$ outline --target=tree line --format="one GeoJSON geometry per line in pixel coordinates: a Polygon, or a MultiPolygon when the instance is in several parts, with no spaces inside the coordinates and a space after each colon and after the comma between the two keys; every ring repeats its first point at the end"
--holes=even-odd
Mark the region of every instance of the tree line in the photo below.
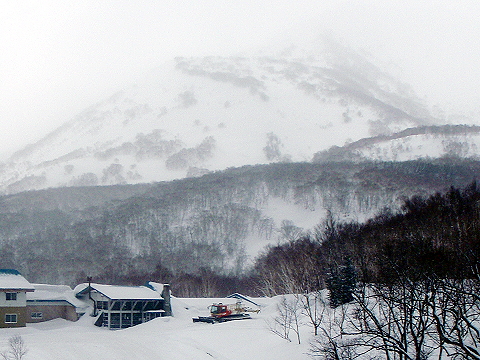
{"type": "Polygon", "coordinates": [[[394,213],[387,209],[377,216],[363,223],[352,222],[344,223],[337,222],[332,214],[311,233],[292,241],[267,248],[256,260],[254,272],[261,282],[260,290],[267,295],[290,293],[292,289],[303,292],[325,288],[327,279],[332,270],[344,265],[347,260],[352,262],[357,273],[358,280],[363,283],[395,283],[399,277],[406,276],[412,279],[419,279],[430,276],[465,279],[474,277],[480,258],[480,192],[478,184],[474,182],[462,189],[452,187],[444,193],[439,192],[428,197],[415,196],[404,200],[400,212],[394,213]]]}
{"type": "MultiPolygon", "coordinates": [[[[173,271],[158,258],[142,259],[147,264],[139,271],[120,271],[116,269],[107,270],[98,275],[99,280],[128,284],[137,284],[144,280],[151,280],[169,282],[176,296],[194,296],[203,297],[224,296],[236,291],[255,296],[270,296],[299,293],[309,293],[327,288],[346,269],[355,268],[355,281],[364,284],[383,284],[392,286],[402,279],[407,278],[414,282],[428,278],[475,279],[480,261],[480,189],[475,181],[464,188],[451,187],[448,191],[425,197],[416,196],[404,199],[401,211],[394,213],[387,209],[377,216],[363,223],[353,222],[338,222],[332,213],[312,231],[303,234],[299,228],[292,232],[289,240],[277,245],[269,246],[255,259],[251,268],[241,273],[223,273],[220,268],[203,267],[193,271],[173,271]]],[[[208,248],[204,256],[208,256],[208,248]]]]}
{"type": "Polygon", "coordinates": [[[301,323],[310,325],[313,335],[310,350],[312,356],[324,359],[360,359],[373,358],[393,360],[423,360],[435,358],[480,359],[480,199],[480,189],[475,181],[462,189],[451,187],[448,191],[425,197],[416,196],[404,200],[400,211],[396,213],[386,210],[377,216],[363,223],[341,223],[331,214],[309,234],[295,233],[297,237],[278,245],[268,247],[256,260],[248,275],[228,277],[206,270],[195,275],[171,274],[173,287],[186,296],[223,296],[235,290],[250,295],[281,296],[277,315],[269,325],[272,331],[286,340],[301,342],[301,323]]]}
{"type": "Polygon", "coordinates": [[[437,273],[454,270],[460,275],[464,259],[455,255],[460,250],[464,258],[472,247],[466,239],[474,239],[477,223],[464,219],[469,210],[462,210],[466,188],[424,198],[416,197],[405,199],[402,210],[398,212],[398,203],[394,200],[399,194],[426,193],[432,189],[444,188],[445,184],[465,184],[466,179],[480,172],[480,162],[437,162],[414,161],[405,163],[321,164],[296,163],[244,167],[206,175],[200,178],[180,180],[141,187],[101,187],[74,189],[57,189],[0,197],[0,260],[4,267],[17,268],[33,282],[60,283],[74,285],[90,276],[100,282],[137,285],[144,280],[168,281],[179,286],[178,295],[218,296],[227,292],[227,284],[235,284],[236,290],[254,295],[283,293],[286,286],[280,276],[296,279],[295,286],[307,289],[324,288],[329,275],[349,257],[362,282],[391,277],[413,266],[433,269],[437,273]],[[326,220],[308,233],[286,220],[279,226],[258,208],[273,198],[280,198],[308,209],[330,208],[332,212],[326,220]],[[254,260],[252,268],[246,268],[244,239],[255,237],[272,241],[278,236],[281,244],[267,248],[254,260]],[[368,213],[387,205],[395,207],[362,224],[340,222],[335,215],[344,211],[368,213]],[[156,268],[166,268],[171,275],[165,279],[155,278],[156,268]],[[204,277],[210,285],[197,290],[188,283],[199,284],[204,277]],[[450,215],[448,208],[457,206],[457,213],[450,215]],[[404,270],[396,257],[403,257],[404,270]],[[448,194],[451,205],[443,204],[448,194]],[[392,268],[384,264],[396,262],[392,268]],[[410,256],[408,252],[424,256],[410,256]],[[436,207],[444,207],[441,213],[436,207]]]}

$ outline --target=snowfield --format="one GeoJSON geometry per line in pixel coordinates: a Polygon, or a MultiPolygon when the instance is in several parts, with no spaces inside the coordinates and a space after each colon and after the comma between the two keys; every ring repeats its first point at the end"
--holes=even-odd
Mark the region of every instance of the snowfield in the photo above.
{"type": "MultiPolygon", "coordinates": [[[[232,360],[252,360],[311,359],[307,353],[309,348],[310,328],[304,324],[302,336],[303,343],[299,345],[292,336],[292,342],[282,339],[270,330],[269,325],[277,314],[277,304],[280,298],[254,298],[262,307],[261,313],[251,315],[253,319],[212,324],[192,322],[192,317],[209,315],[208,306],[214,302],[228,303],[226,299],[182,299],[172,298],[173,317],[159,318],[131,328],[115,331],[93,326],[93,318],[85,314],[77,323],[59,319],[42,323],[28,324],[26,328],[8,329],[0,329],[0,351],[7,350],[9,338],[13,335],[21,335],[28,349],[25,359],[46,360],[76,360],[81,358],[92,360],[98,359],[107,360],[137,359],[148,360],[201,360],[205,359],[232,360]]],[[[232,299],[227,299],[230,304],[232,299]]]]}

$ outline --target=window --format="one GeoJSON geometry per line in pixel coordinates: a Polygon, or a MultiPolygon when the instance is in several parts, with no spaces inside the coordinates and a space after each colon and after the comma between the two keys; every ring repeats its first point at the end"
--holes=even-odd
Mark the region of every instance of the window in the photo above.
{"type": "Polygon", "coordinates": [[[17,293],[8,293],[7,291],[6,296],[6,300],[17,300],[17,293]]]}
{"type": "Polygon", "coordinates": [[[108,301],[97,301],[97,309],[102,310],[108,310],[108,301]]]}
{"type": "Polygon", "coordinates": [[[17,323],[17,314],[6,314],[5,317],[5,323],[17,323]]]}
{"type": "Polygon", "coordinates": [[[43,318],[43,313],[41,312],[32,312],[31,314],[31,318],[37,320],[38,320],[43,318]]]}

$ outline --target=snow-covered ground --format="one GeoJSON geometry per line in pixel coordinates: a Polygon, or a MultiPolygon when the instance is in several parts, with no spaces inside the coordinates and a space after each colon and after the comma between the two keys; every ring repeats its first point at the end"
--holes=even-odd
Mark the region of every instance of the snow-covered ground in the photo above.
{"type": "Polygon", "coordinates": [[[300,360],[310,358],[307,353],[309,348],[310,328],[305,325],[302,330],[302,344],[286,341],[270,331],[269,324],[277,314],[277,303],[280,298],[259,298],[253,299],[263,307],[260,313],[251,315],[253,319],[213,324],[192,322],[192,317],[208,315],[208,306],[218,299],[182,299],[172,298],[174,317],[159,318],[131,328],[113,331],[94,326],[92,317],[85,315],[77,323],[59,319],[37,324],[28,324],[26,328],[10,329],[0,329],[0,351],[8,349],[8,339],[13,335],[21,335],[28,349],[25,359],[46,360],[94,359],[109,360],[135,359],[150,360],[201,360],[205,359],[232,360],[274,360],[291,359],[300,360]]]}

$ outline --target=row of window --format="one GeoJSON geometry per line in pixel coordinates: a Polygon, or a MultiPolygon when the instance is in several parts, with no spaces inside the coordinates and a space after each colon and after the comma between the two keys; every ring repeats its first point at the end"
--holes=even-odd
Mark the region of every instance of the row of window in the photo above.
{"type": "Polygon", "coordinates": [[[31,315],[31,319],[32,319],[36,320],[43,319],[43,313],[41,312],[32,312],[31,315]]]}
{"type": "Polygon", "coordinates": [[[96,308],[99,310],[127,311],[132,310],[139,311],[162,310],[162,300],[127,301],[117,300],[113,300],[110,305],[110,310],[108,301],[96,301],[96,308]]]}
{"type": "MultiPolygon", "coordinates": [[[[14,324],[18,322],[18,315],[16,314],[5,314],[5,323],[8,324],[14,324]]],[[[17,299],[17,293],[15,292],[8,292],[4,294],[7,301],[16,301],[17,299]]]]}
{"type": "MultiPolygon", "coordinates": [[[[17,323],[18,319],[18,318],[17,314],[6,314],[5,317],[5,323],[12,324],[17,323]]],[[[32,312],[31,315],[31,319],[38,320],[43,319],[43,313],[41,312],[32,312]]]]}
{"type": "MultiPolygon", "coordinates": [[[[162,312],[154,312],[150,313],[125,313],[121,314],[117,313],[110,313],[110,328],[113,329],[126,328],[137,325],[142,323],[162,316],[162,312]]],[[[108,315],[104,315],[103,320],[102,327],[109,327],[109,319],[108,315]]]]}

